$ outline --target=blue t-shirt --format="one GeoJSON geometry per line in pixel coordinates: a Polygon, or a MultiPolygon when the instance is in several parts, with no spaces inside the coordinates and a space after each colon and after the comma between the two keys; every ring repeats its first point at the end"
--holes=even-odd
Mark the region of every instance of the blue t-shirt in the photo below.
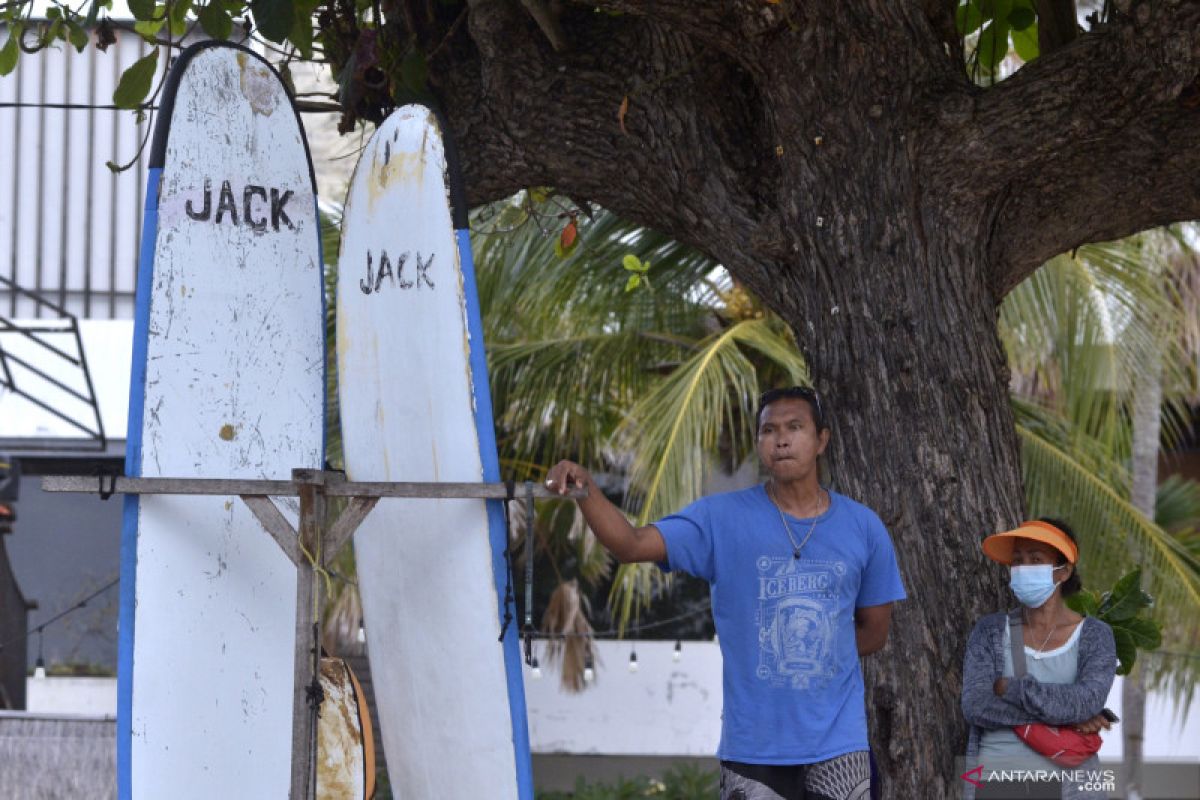
{"type": "MultiPolygon", "coordinates": [[[[761,485],[744,490],[707,497],[655,523],[667,545],[666,569],[683,571],[710,582],[712,608],[723,659],[724,706],[719,759],[762,764],[810,764],[868,748],[863,684],[855,636],[854,609],[905,599],[891,539],[877,515],[870,508],[830,491],[831,507],[818,519],[798,561],[776,508],[761,485]]],[[[788,517],[794,539],[801,542],[813,521],[788,517]]]]}

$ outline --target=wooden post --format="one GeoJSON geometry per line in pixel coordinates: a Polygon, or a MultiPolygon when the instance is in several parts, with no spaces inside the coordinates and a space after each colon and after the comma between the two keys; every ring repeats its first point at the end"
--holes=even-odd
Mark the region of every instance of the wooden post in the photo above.
{"type": "Polygon", "coordinates": [[[299,541],[306,556],[297,563],[297,609],[295,650],[294,654],[295,674],[293,716],[291,800],[314,800],[316,793],[316,752],[317,722],[315,710],[309,708],[307,697],[308,686],[316,679],[320,647],[318,609],[320,603],[318,577],[315,567],[321,564],[320,530],[324,517],[323,473],[315,470],[293,469],[293,480],[299,489],[300,507],[299,541]]]}

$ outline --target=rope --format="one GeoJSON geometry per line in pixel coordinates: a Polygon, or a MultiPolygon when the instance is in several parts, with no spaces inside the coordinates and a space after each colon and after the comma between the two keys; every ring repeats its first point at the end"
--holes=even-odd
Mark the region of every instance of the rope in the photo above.
{"type": "Polygon", "coordinates": [[[511,480],[505,481],[506,497],[504,502],[506,546],[504,552],[504,556],[506,563],[506,585],[504,601],[504,616],[498,641],[503,643],[508,627],[514,621],[513,608],[515,601],[513,589],[513,571],[511,545],[511,517],[510,513],[511,503],[515,495],[515,483],[511,480]]]}

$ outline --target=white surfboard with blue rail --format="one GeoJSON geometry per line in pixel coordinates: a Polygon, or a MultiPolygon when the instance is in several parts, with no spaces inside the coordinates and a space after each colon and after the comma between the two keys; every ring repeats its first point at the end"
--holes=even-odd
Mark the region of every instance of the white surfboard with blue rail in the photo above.
{"type": "MultiPolygon", "coordinates": [[[[436,115],[423,105],[400,107],[378,128],[359,160],[346,203],[338,271],[337,346],[341,424],[347,474],[353,481],[488,482],[500,480],[479,310],[463,194],[453,154],[436,115]]],[[[355,552],[371,669],[391,784],[401,797],[458,800],[533,798],[531,765],[516,623],[507,626],[503,640],[506,530],[502,504],[497,501],[382,499],[355,535],[355,552]]]]}
{"type": "MultiPolygon", "coordinates": [[[[255,53],[231,46],[209,42],[183,51],[174,64],[162,97],[151,155],[138,279],[126,475],[143,477],[289,479],[293,467],[321,468],[323,462],[324,366],[322,270],[313,173],[300,120],[278,75],[255,53]]],[[[118,783],[120,798],[286,798],[290,784],[297,578],[293,565],[237,496],[128,496],[123,530],[118,683],[118,783]]]]}

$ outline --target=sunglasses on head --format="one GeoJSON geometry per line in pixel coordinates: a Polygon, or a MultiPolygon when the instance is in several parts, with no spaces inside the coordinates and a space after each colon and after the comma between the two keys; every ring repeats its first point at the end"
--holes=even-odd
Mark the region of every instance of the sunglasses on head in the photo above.
{"type": "Polygon", "coordinates": [[[815,418],[818,425],[824,422],[824,413],[820,398],[816,390],[809,387],[794,386],[783,388],[773,389],[763,393],[759,399],[759,418],[761,419],[762,409],[771,403],[783,399],[793,398],[806,400],[812,404],[816,413],[815,418]]]}

